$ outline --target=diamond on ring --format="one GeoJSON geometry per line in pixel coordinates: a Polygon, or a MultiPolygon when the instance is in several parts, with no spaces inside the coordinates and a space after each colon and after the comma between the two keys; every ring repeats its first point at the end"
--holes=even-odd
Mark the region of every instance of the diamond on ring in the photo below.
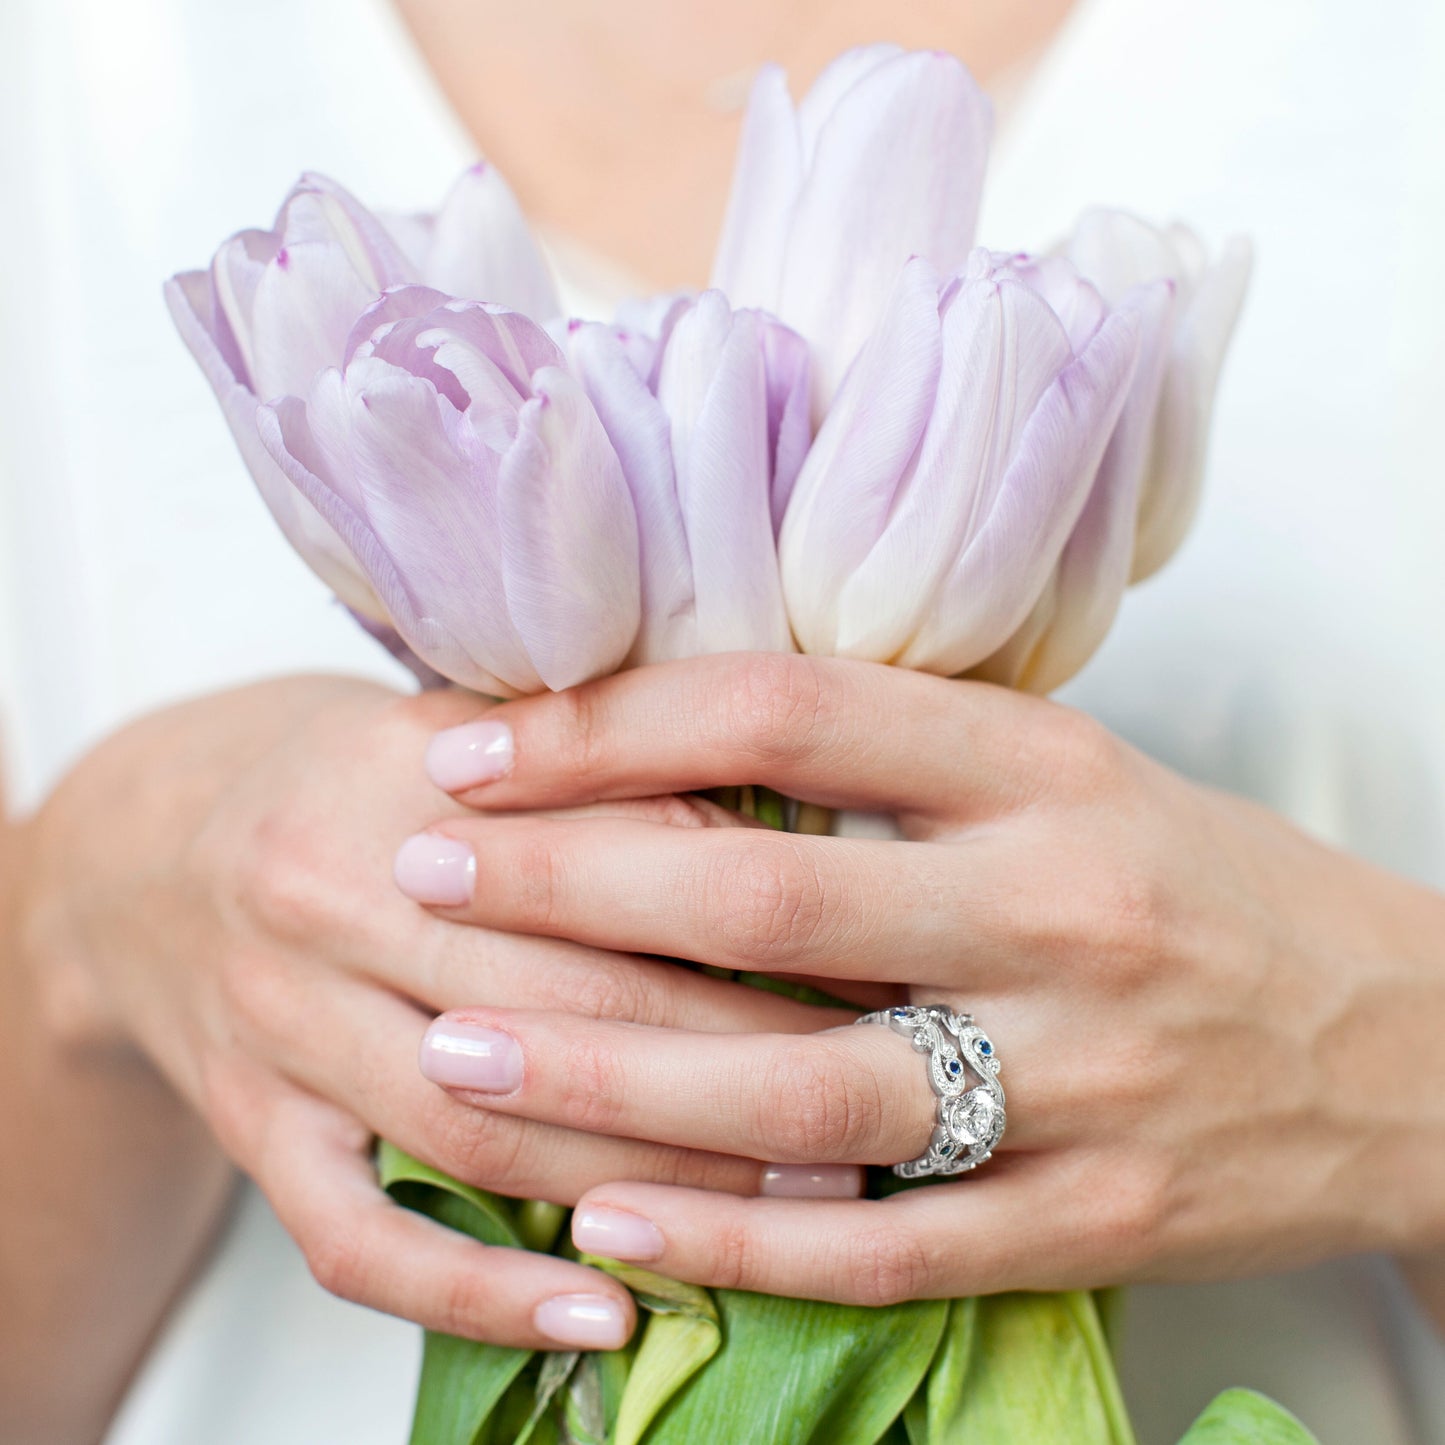
{"type": "Polygon", "coordinates": [[[926,1150],[918,1158],[893,1165],[893,1173],[904,1178],[957,1175],[972,1170],[989,1158],[1003,1136],[1006,1120],[1004,1092],[998,1078],[1001,1065],[991,1041],[969,1014],[958,1014],[941,1005],[911,1005],[867,1013],[855,1021],[860,1024],[883,1024],[910,1041],[916,1051],[928,1054],[928,1080],[937,1100],[936,1124],[926,1150]]]}

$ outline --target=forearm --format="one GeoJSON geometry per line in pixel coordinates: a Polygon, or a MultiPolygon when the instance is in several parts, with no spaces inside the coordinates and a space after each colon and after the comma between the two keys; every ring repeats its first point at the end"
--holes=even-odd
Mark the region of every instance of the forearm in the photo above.
{"type": "Polygon", "coordinates": [[[19,890],[31,859],[32,833],[11,825],[2,836],[4,897],[0,904],[0,986],[6,1004],[0,1017],[0,1279],[0,1437],[15,1445],[79,1445],[99,1439],[149,1339],[217,1226],[232,1174],[193,1115],[139,1054],[117,1043],[96,1048],[86,1036],[83,1000],[67,1001],[65,983],[31,968],[20,939],[19,890]]]}

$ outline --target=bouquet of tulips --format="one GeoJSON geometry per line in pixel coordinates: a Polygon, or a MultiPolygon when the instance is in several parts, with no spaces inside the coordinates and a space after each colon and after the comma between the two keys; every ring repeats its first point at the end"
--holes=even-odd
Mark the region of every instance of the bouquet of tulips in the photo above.
{"type": "MultiPolygon", "coordinates": [[[[1162,566],[1187,530],[1198,497],[1212,393],[1248,278],[1249,248],[1237,240],[1211,260],[1192,233],[1105,211],[1086,213],[1064,244],[1041,256],[972,246],[991,126],[988,102],[955,58],[879,45],[840,56],[796,105],[776,67],[762,69],[752,94],[711,290],[630,301],[612,321],[568,319],[511,191],[485,163],[465,173],[434,217],[378,217],[326,178],[304,176],[269,231],[245,231],[223,244],[209,269],[173,277],[166,293],[179,330],[214,388],[252,475],[288,539],[363,625],[430,684],[448,681],[496,698],[567,687],[625,667],[729,649],[820,652],[1047,691],[1072,676],[1106,635],[1126,586],[1162,566]]],[[[1132,1442],[1110,1352],[1111,1295],[1009,1295],[868,1309],[696,1288],[606,1260],[589,1260],[632,1288],[646,1317],[636,1342],[617,1354],[539,1354],[429,1336],[412,1440],[434,1445],[747,1441],[777,1445],[971,1441],[1132,1442]]],[[[383,1144],[377,1168],[396,1199],[493,1244],[552,1250],[564,1236],[562,1210],[489,1196],[383,1144]]],[[[1246,1392],[1228,1392],[1190,1430],[1190,1441],[1309,1439],[1285,1412],[1246,1392]]],[[[742,800],[779,827],[799,813],[761,795],[742,800]]]]}

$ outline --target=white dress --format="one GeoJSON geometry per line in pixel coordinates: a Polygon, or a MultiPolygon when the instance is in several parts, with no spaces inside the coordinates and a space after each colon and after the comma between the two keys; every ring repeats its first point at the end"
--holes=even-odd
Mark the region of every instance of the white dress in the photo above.
{"type": "MultiPolygon", "coordinates": [[[[983,238],[998,247],[1046,243],[1090,200],[1188,218],[1210,237],[1247,229],[1258,241],[1257,279],[1223,387],[1205,511],[1175,564],[1129,600],[1113,638],[1067,696],[1182,771],[1266,800],[1322,834],[1403,872],[1445,884],[1445,573],[1438,556],[1445,518],[1435,414],[1445,370],[1445,274],[1434,254],[1444,223],[1445,17],[1436,0],[1399,0],[1365,14],[1342,0],[1087,0],[1007,118],[990,179],[983,238]]],[[[0,336],[0,674],[11,775],[20,797],[33,800],[83,749],[122,720],[178,696],[282,671],[323,667],[403,680],[290,554],[249,485],[206,387],[172,332],[157,290],[163,276],[203,260],[226,232],[267,218],[296,172],[316,167],[393,209],[432,205],[471,149],[382,0],[253,0],[243,8],[183,0],[11,0],[0,8],[0,336]]],[[[405,1438],[418,1352],[413,1329],[323,1295],[258,1195],[248,1190],[215,1257],[170,1321],[111,1432],[110,1445],[397,1445],[405,1438]]],[[[1259,1282],[1135,1291],[1124,1373],[1144,1443],[1172,1440],[1216,1388],[1253,1383],[1293,1406],[1326,1441],[1424,1445],[1445,1441],[1445,1353],[1384,1262],[1360,1259],[1259,1282]]]]}

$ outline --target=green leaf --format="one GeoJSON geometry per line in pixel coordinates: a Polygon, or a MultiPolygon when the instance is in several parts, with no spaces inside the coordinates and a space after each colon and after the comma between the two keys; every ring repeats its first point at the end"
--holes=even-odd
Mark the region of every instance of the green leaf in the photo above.
{"type": "MultiPolygon", "coordinates": [[[[425,1337],[422,1367],[410,1445],[479,1445],[490,1415],[532,1357],[531,1353],[428,1332],[425,1337]]],[[[383,1141],[378,1147],[377,1168],[381,1184],[397,1202],[485,1243],[505,1247],[521,1247],[508,1205],[499,1198],[461,1183],[383,1141]]]]}
{"type": "Polygon", "coordinates": [[[972,1445],[981,1441],[1046,1441],[1053,1445],[1134,1445],[1134,1439],[1092,1296],[1086,1290],[1064,1294],[1006,1294],[953,1303],[949,1332],[930,1377],[927,1398],[927,1445],[972,1445]]]}
{"type": "Polygon", "coordinates": [[[613,1440],[621,1400],[630,1372],[633,1355],[630,1349],[585,1354],[572,1377],[564,1405],[565,1436],[569,1445],[609,1445],[613,1440]]]}
{"type": "Polygon", "coordinates": [[[615,1445],[637,1445],[659,1413],[695,1373],[716,1354],[722,1339],[718,1311],[709,1292],[697,1286],[681,1283],[617,1261],[584,1255],[583,1262],[610,1273],[628,1286],[640,1303],[650,1314],[620,1401],[615,1428],[615,1445]]]}
{"type": "Polygon", "coordinates": [[[966,1387],[977,1330],[979,1300],[968,1298],[950,1301],[947,1321],[922,1391],[910,1402],[908,1423],[911,1436],[921,1445],[927,1445],[950,1440],[951,1423],[957,1419],[963,1407],[963,1392],[966,1387]]]}
{"type": "Polygon", "coordinates": [[[746,1441],[750,1445],[875,1445],[901,1413],[931,1361],[949,1310],[946,1301],[918,1301],[879,1310],[729,1291],[715,1292],[725,1346],[659,1415],[647,1437],[647,1445],[691,1445],[704,1440],[746,1441]]]}
{"type": "Polygon", "coordinates": [[[1315,1436],[1288,1411],[1260,1394],[1246,1389],[1230,1389],[1217,1396],[1193,1424],[1182,1439],[1179,1445],[1318,1445],[1315,1436]]]}

